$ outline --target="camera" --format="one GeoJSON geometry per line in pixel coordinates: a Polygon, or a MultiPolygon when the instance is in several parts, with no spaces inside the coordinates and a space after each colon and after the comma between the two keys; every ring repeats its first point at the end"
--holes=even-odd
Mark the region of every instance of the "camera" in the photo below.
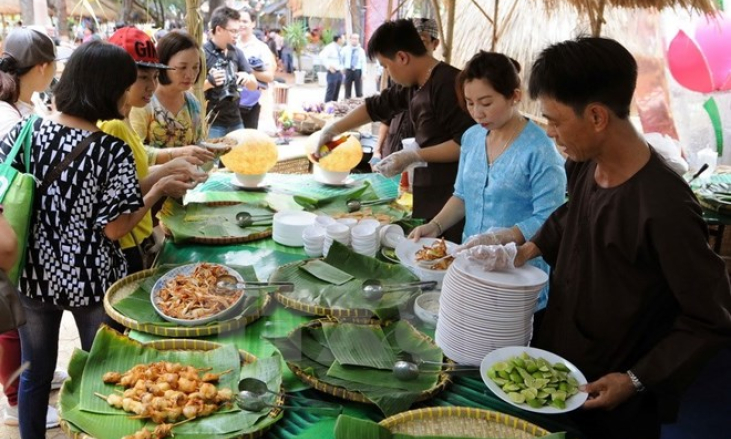
{"type": "Polygon", "coordinates": [[[224,82],[217,91],[220,100],[238,100],[240,95],[237,86],[237,77],[234,63],[230,62],[226,59],[219,58],[215,63],[214,68],[219,70],[223,70],[225,74],[225,78],[224,82]]]}

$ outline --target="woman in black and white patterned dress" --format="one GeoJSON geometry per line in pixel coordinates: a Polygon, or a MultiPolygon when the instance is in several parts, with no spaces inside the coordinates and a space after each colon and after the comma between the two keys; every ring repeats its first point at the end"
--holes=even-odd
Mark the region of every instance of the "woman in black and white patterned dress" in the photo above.
{"type": "MultiPolygon", "coordinates": [[[[87,136],[97,136],[45,191],[36,190],[37,205],[32,215],[24,270],[20,282],[21,298],[26,311],[27,323],[20,331],[23,361],[29,361],[32,366],[21,375],[19,396],[20,432],[23,439],[45,437],[45,418],[36,414],[45,413],[56,360],[61,317],[65,309],[73,314],[80,336],[82,349],[89,351],[96,331],[105,318],[102,299],[108,287],[126,274],[126,263],[116,240],[128,233],[154,203],[168,192],[183,189],[191,183],[169,176],[158,181],[143,198],[137,177],[131,148],[120,140],[105,134],[97,135],[96,121],[122,118],[121,111],[129,87],[136,81],[137,70],[134,61],[126,51],[114,45],[97,41],[84,44],[75,50],[55,91],[55,103],[59,112],[34,122],[30,170],[40,181],[87,136]]],[[[22,126],[19,122],[0,144],[0,161],[7,155],[22,126]]],[[[24,171],[23,154],[18,154],[13,166],[24,171]]]]}

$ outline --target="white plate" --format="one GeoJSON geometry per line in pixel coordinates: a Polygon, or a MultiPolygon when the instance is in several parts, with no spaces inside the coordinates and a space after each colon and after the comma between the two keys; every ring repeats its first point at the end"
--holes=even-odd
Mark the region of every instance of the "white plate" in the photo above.
{"type": "Polygon", "coordinates": [[[513,346],[494,350],[487,355],[482,361],[480,365],[480,373],[483,380],[489,389],[497,396],[508,403],[521,409],[534,412],[548,414],[553,414],[569,412],[581,407],[588,397],[588,393],[580,392],[567,399],[565,409],[560,409],[550,406],[539,408],[535,408],[531,407],[527,404],[519,404],[512,401],[502,389],[487,376],[487,371],[491,366],[497,362],[506,360],[512,357],[517,356],[525,352],[533,358],[541,357],[553,364],[560,362],[566,365],[569,370],[571,375],[578,381],[579,385],[586,384],[587,380],[580,370],[570,362],[557,355],[547,351],[540,349],[528,347],[517,347],[513,346]]]}
{"type": "Polygon", "coordinates": [[[237,179],[235,174],[232,174],[232,178],[230,179],[230,183],[234,186],[241,189],[252,190],[264,190],[270,186],[264,182],[252,186],[246,185],[241,182],[237,179]]]}
{"type": "Polygon", "coordinates": [[[355,184],[356,180],[350,176],[349,176],[344,180],[340,183],[336,183],[325,181],[320,174],[313,174],[313,180],[319,183],[324,185],[337,187],[350,186],[355,184]]]}
{"type": "MultiPolygon", "coordinates": [[[[410,239],[404,239],[399,242],[395,248],[396,254],[403,265],[413,268],[419,268],[416,259],[416,253],[425,246],[430,246],[440,239],[437,238],[421,238],[417,241],[410,239]]],[[[447,251],[450,252],[454,250],[458,245],[449,241],[445,241],[447,246],[447,251]]],[[[440,270],[420,269],[425,272],[440,273],[446,273],[447,270],[440,270]]]]}
{"type": "MultiPolygon", "coordinates": [[[[214,315],[199,319],[191,320],[174,318],[163,313],[157,306],[157,300],[159,292],[165,285],[168,281],[174,278],[178,275],[191,275],[200,264],[190,264],[173,268],[158,279],[153,286],[151,290],[150,299],[154,309],[165,320],[184,326],[196,326],[203,325],[215,320],[220,320],[225,317],[231,312],[237,309],[247,295],[242,294],[238,300],[229,308],[214,315]]],[[[218,264],[210,264],[224,267],[230,275],[235,277],[239,283],[245,282],[243,277],[236,271],[232,268],[218,264]]]]}
{"type": "Polygon", "coordinates": [[[533,287],[545,284],[548,280],[548,276],[544,271],[530,265],[526,265],[522,267],[510,270],[500,271],[485,271],[478,265],[470,262],[464,257],[458,257],[454,263],[458,270],[475,279],[496,287],[509,288],[522,288],[533,287]]]}

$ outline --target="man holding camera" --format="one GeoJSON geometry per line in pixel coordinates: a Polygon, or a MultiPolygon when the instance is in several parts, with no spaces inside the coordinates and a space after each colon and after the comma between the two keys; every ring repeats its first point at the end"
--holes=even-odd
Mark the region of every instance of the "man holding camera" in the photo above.
{"type": "Polygon", "coordinates": [[[239,87],[254,91],[257,87],[257,81],[248,62],[243,54],[235,45],[241,24],[239,13],[234,9],[223,6],[213,11],[210,22],[210,38],[204,45],[208,74],[204,85],[205,97],[208,103],[209,138],[216,138],[225,136],[229,132],[244,128],[239,109],[239,87]]]}

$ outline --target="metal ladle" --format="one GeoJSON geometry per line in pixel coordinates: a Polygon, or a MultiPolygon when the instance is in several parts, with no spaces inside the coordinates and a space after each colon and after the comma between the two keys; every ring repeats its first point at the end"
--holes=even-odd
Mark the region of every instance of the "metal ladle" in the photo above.
{"type": "Polygon", "coordinates": [[[220,289],[227,290],[252,290],[275,289],[281,292],[294,292],[294,284],[290,282],[239,282],[236,277],[229,275],[224,275],[217,278],[216,286],[220,289]]]}
{"type": "Polygon", "coordinates": [[[419,288],[425,291],[433,289],[437,286],[437,281],[423,281],[404,283],[383,285],[381,281],[377,279],[366,279],[362,285],[362,294],[365,299],[373,301],[380,300],[385,292],[404,291],[413,290],[419,288]]]}
{"type": "Polygon", "coordinates": [[[262,215],[252,215],[248,212],[243,211],[236,214],[236,223],[241,227],[247,227],[252,225],[255,223],[262,223],[258,225],[270,225],[273,215],[266,214],[262,215]]]}
{"type": "Polygon", "coordinates": [[[406,360],[399,360],[394,363],[392,370],[394,375],[398,380],[405,381],[411,381],[417,379],[421,372],[419,366],[422,365],[431,365],[443,367],[447,367],[451,370],[441,370],[438,372],[448,372],[446,373],[469,371],[478,371],[480,367],[458,365],[454,363],[445,363],[422,360],[417,362],[414,362],[406,360]]]}
{"type": "Polygon", "coordinates": [[[387,204],[393,202],[396,198],[388,198],[386,199],[382,199],[366,201],[362,201],[355,199],[351,199],[346,201],[346,206],[349,213],[352,213],[360,210],[362,206],[367,206],[383,204],[387,204]]]}
{"type": "Polygon", "coordinates": [[[342,406],[338,404],[298,397],[289,395],[288,399],[299,400],[305,402],[306,406],[300,406],[280,405],[269,403],[264,399],[267,394],[278,395],[280,394],[269,390],[266,383],[256,378],[245,378],[239,382],[238,386],[239,392],[236,398],[237,405],[243,410],[253,412],[258,412],[267,408],[286,408],[296,410],[315,410],[323,412],[330,412],[338,416],[342,411],[342,406]]]}

